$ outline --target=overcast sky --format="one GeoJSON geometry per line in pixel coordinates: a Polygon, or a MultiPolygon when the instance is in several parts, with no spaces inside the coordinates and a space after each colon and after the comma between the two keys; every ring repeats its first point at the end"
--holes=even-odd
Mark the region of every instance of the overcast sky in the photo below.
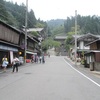
{"type": "MultiPolygon", "coordinates": [[[[96,15],[100,16],[100,0],[28,0],[28,9],[33,9],[34,13],[35,13],[35,17],[38,19],[39,18],[42,20],[46,21],[52,19],[66,19],[66,18],[71,16],[75,16],[75,10],[77,10],[77,14],[84,15],[82,16],[91,15],[96,15]]],[[[16,3],[20,4],[23,2],[26,6],[26,0],[7,0],[5,1],[9,1],[18,2],[16,3]]]]}

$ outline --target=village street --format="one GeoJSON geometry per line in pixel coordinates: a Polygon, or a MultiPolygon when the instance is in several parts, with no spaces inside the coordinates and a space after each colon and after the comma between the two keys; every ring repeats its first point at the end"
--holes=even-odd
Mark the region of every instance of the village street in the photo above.
{"type": "Polygon", "coordinates": [[[76,67],[71,64],[70,61],[64,59],[64,57],[58,56],[51,56],[50,58],[46,57],[46,63],[44,64],[39,64],[41,63],[35,64],[28,64],[25,66],[23,66],[19,67],[19,72],[17,73],[11,73],[11,69],[10,69],[5,73],[1,73],[0,76],[0,100],[99,100],[100,98],[100,76],[95,74],[91,72],[87,69],[81,68],[79,68],[79,66],[76,67]]]}
{"type": "Polygon", "coordinates": [[[34,0],[33,2],[28,0],[1,0],[0,3],[0,100],[100,100],[100,18],[99,9],[99,1],[90,0],[91,2],[86,1],[86,4],[84,1],[83,3],[75,0],[75,2],[70,0],[66,2],[67,1],[61,0],[54,1],[50,0],[49,1],[45,0],[34,0]],[[15,67],[16,69],[14,73],[15,67]],[[76,1],[76,6],[75,4],[76,1]],[[94,6],[95,3],[95,8],[94,6]]]}

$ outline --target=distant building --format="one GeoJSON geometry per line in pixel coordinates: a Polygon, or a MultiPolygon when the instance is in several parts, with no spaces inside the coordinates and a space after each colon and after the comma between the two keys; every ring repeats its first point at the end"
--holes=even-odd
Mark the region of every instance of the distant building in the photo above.
{"type": "Polygon", "coordinates": [[[68,55],[67,54],[65,47],[65,40],[67,39],[67,35],[65,34],[59,34],[55,36],[54,39],[56,41],[60,42],[61,44],[60,48],[59,49],[58,47],[56,52],[60,53],[59,54],[59,55],[64,56],[68,55]]]}
{"type": "Polygon", "coordinates": [[[67,35],[65,34],[58,34],[60,35],[56,35],[54,38],[54,40],[61,42],[61,44],[64,44],[64,42],[67,38],[67,35]]]}
{"type": "MultiPolygon", "coordinates": [[[[77,41],[77,56],[78,58],[82,58],[84,55],[84,53],[88,52],[90,50],[90,46],[89,45],[87,46],[85,45],[99,38],[100,36],[100,35],[94,35],[90,33],[87,34],[81,35],[76,35],[77,41]]],[[[72,43],[73,47],[71,51],[72,55],[71,53],[71,57],[74,61],[75,59],[75,35],[73,35],[73,38],[72,43]]]]}

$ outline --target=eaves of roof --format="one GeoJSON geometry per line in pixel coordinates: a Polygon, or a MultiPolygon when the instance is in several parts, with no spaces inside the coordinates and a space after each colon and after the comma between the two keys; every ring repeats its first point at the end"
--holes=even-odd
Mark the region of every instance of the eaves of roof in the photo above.
{"type": "Polygon", "coordinates": [[[87,55],[93,53],[100,53],[100,51],[98,50],[91,50],[85,53],[85,55],[87,55]]]}
{"type": "Polygon", "coordinates": [[[1,43],[9,45],[16,47],[21,47],[19,45],[10,43],[5,41],[0,40],[1,43]]]}
{"type": "Polygon", "coordinates": [[[84,34],[84,35],[78,38],[77,39],[77,40],[81,40],[89,37],[92,38],[90,37],[99,38],[100,36],[99,35],[95,35],[90,33],[86,34],[84,34]]]}
{"type": "Polygon", "coordinates": [[[100,41],[100,37],[99,39],[97,39],[91,42],[86,44],[85,46],[87,46],[91,45],[91,44],[96,42],[99,41],[100,41]]]}
{"type": "Polygon", "coordinates": [[[35,39],[29,36],[26,36],[35,42],[38,43],[35,39]]]}
{"type": "Polygon", "coordinates": [[[20,30],[8,24],[1,20],[0,19],[0,23],[13,30],[14,31],[15,31],[20,34],[22,32],[20,30]]]}

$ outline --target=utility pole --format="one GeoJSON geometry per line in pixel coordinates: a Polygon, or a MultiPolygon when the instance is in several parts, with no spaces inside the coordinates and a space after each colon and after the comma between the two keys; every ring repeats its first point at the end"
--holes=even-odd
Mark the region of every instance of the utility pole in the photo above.
{"type": "Polygon", "coordinates": [[[75,64],[77,67],[77,10],[75,10],[75,64]]]}
{"type": "Polygon", "coordinates": [[[27,44],[27,18],[28,6],[28,0],[26,0],[26,9],[25,22],[25,55],[24,53],[25,65],[26,63],[26,56],[27,44]]]}

